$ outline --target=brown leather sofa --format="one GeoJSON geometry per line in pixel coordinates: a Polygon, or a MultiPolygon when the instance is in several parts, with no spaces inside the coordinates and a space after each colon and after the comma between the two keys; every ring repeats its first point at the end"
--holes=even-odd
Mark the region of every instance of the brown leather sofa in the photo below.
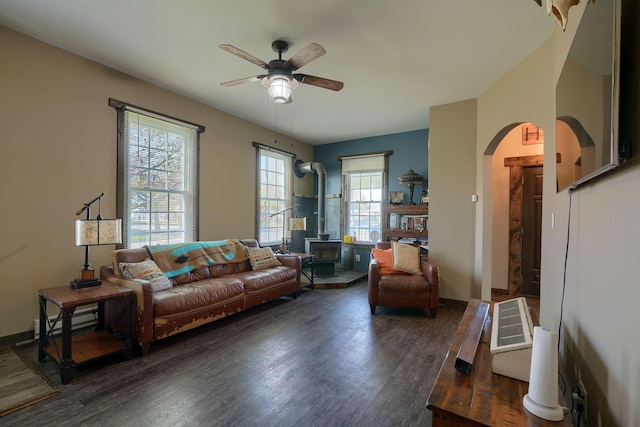
{"type": "MultiPolygon", "coordinates": [[[[232,262],[202,267],[186,275],[171,279],[172,288],[154,292],[150,281],[126,278],[119,274],[120,270],[113,268],[121,263],[139,263],[151,257],[148,248],[143,248],[116,250],[113,254],[113,265],[101,267],[101,280],[128,287],[134,290],[137,298],[137,307],[134,330],[136,343],[140,345],[143,355],[148,353],[151,343],[278,298],[289,295],[296,298],[300,291],[301,259],[294,255],[281,255],[277,258],[282,265],[253,271],[250,261],[232,262]]],[[[241,240],[247,247],[258,247],[257,240],[241,240]]]]}
{"type": "MultiPolygon", "coordinates": [[[[371,313],[375,314],[377,306],[405,307],[420,308],[433,319],[436,315],[439,304],[439,293],[440,285],[439,268],[422,258],[420,262],[421,275],[393,274],[380,274],[378,263],[372,253],[368,274],[368,297],[371,313]]],[[[391,248],[391,243],[376,243],[376,249],[387,249],[391,248]]]]}

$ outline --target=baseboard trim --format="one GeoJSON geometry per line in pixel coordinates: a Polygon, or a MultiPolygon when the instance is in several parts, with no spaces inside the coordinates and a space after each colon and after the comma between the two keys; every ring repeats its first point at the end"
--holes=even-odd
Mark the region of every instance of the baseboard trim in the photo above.
{"type": "Polygon", "coordinates": [[[440,298],[439,301],[440,305],[445,305],[450,306],[459,307],[463,309],[467,307],[468,301],[454,300],[455,299],[440,298]]]}
{"type": "Polygon", "coordinates": [[[34,340],[34,331],[25,331],[14,334],[0,337],[0,346],[10,345],[26,341],[34,340]]]}
{"type": "Polygon", "coordinates": [[[509,295],[509,293],[508,289],[491,288],[492,295],[509,295]]]}

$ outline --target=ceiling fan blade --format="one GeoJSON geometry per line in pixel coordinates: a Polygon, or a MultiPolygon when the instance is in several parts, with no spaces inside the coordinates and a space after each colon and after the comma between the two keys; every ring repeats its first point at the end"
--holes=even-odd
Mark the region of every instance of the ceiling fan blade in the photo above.
{"type": "Polygon", "coordinates": [[[325,49],[321,46],[317,44],[312,42],[299,52],[286,61],[284,65],[292,70],[296,70],[315,59],[325,54],[326,53],[325,49]]]}
{"type": "Polygon", "coordinates": [[[293,77],[300,82],[303,83],[335,91],[340,91],[344,86],[343,82],[338,81],[325,78],[319,77],[303,74],[295,74],[293,77]]]}
{"type": "Polygon", "coordinates": [[[249,77],[220,83],[221,86],[228,87],[235,86],[237,85],[246,83],[260,81],[263,76],[252,76],[254,77],[249,77]]]}
{"type": "Polygon", "coordinates": [[[221,44],[218,46],[222,49],[239,57],[255,64],[267,70],[270,68],[267,63],[244,51],[229,44],[221,44]]]}

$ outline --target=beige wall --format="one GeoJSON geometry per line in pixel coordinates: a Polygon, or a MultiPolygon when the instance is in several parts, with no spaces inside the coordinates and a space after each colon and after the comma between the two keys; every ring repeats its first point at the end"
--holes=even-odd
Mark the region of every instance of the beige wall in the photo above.
{"type": "MultiPolygon", "coordinates": [[[[0,184],[2,199],[0,217],[0,337],[31,330],[37,314],[37,289],[65,285],[76,276],[83,263],[84,249],[74,246],[74,228],[75,212],[100,192],[104,192],[102,211],[104,217],[114,217],[116,196],[116,111],[107,105],[109,97],[205,126],[200,146],[200,238],[204,240],[234,237],[253,237],[255,233],[255,150],[252,146],[253,141],[271,145],[277,137],[279,147],[307,160],[312,159],[312,147],[199,103],[4,28],[0,26],[0,51],[3,57],[0,69],[0,128],[2,132],[0,162],[0,184]]],[[[90,249],[90,261],[94,270],[110,262],[111,247],[96,247],[90,249]]],[[[295,179],[295,193],[313,194],[313,178],[295,179]]]]}
{"type": "MultiPolygon", "coordinates": [[[[640,264],[637,259],[640,252],[640,199],[637,195],[640,182],[640,167],[636,162],[596,182],[580,188],[570,196],[566,190],[556,194],[555,168],[545,168],[544,183],[541,311],[541,325],[557,331],[562,313],[562,342],[560,358],[561,370],[570,392],[580,375],[588,391],[588,425],[629,426],[640,424],[640,341],[636,338],[640,315],[637,304],[640,299],[640,264]],[[565,296],[562,304],[565,252],[568,226],[570,230],[565,296]],[[555,227],[551,223],[552,213],[555,218],[555,227]],[[571,220],[569,224],[569,207],[571,202],[571,220]]],[[[477,181],[482,193],[491,193],[491,180],[485,178],[492,173],[481,155],[498,130],[514,122],[529,121],[541,126],[545,132],[544,156],[546,165],[553,164],[556,152],[555,87],[572,38],[584,9],[591,2],[582,2],[571,10],[571,17],[566,32],[557,29],[552,39],[512,70],[478,98],[478,168],[481,175],[477,181]]],[[[485,219],[477,233],[483,248],[481,259],[491,250],[492,222],[485,219]]],[[[491,276],[483,269],[483,296],[491,285],[491,276]]],[[[640,95],[637,86],[626,86],[635,90],[636,109],[640,95]]],[[[492,199],[481,195],[486,205],[492,199]]],[[[636,139],[640,133],[634,120],[636,139]]],[[[493,211],[485,205],[483,214],[493,211]]],[[[638,118],[638,111],[627,113],[638,118]]],[[[479,262],[483,268],[491,263],[479,262]]],[[[639,56],[637,42],[635,57],[639,56]]]]}
{"type": "MultiPolygon", "coordinates": [[[[557,331],[562,315],[560,366],[569,393],[580,377],[588,391],[588,425],[617,426],[640,425],[640,345],[637,329],[640,319],[639,301],[640,205],[640,160],[636,160],[616,172],[578,189],[571,196],[566,190],[556,193],[556,167],[545,167],[544,180],[542,249],[541,325],[557,331]],[[568,230],[570,232],[564,298],[563,291],[565,256],[568,230]]],[[[492,259],[503,253],[501,232],[495,229],[501,221],[499,216],[504,207],[502,189],[496,182],[502,179],[497,162],[484,154],[501,130],[525,122],[532,122],[545,131],[544,157],[546,165],[555,165],[556,147],[556,123],[555,88],[578,23],[589,1],[571,9],[571,18],[566,31],[557,30],[551,39],[504,76],[477,99],[477,112],[463,108],[465,102],[431,107],[430,154],[430,259],[442,266],[443,297],[458,299],[476,295],[474,277],[481,277],[482,298],[490,299],[490,289],[503,273],[492,271],[505,268],[501,261],[492,259]],[[468,232],[468,212],[462,200],[468,197],[471,178],[479,195],[475,218],[475,236],[468,232]],[[474,167],[458,167],[467,164],[467,154],[457,150],[469,150],[476,140],[474,167]],[[471,270],[468,265],[470,248],[474,248],[475,267],[471,270]],[[459,135],[477,126],[477,133],[459,135]]],[[[630,108],[620,113],[632,119],[632,144],[640,138],[640,128],[636,120],[640,103],[640,86],[627,82],[626,91],[634,91],[630,108]]],[[[640,59],[640,30],[632,34],[634,41],[634,62],[640,59]]],[[[639,7],[634,4],[632,22],[637,22],[639,7]]],[[[594,139],[603,133],[598,129],[593,129],[594,139]]]]}
{"type": "Polygon", "coordinates": [[[429,261],[440,267],[441,281],[441,297],[450,299],[466,301],[473,297],[480,297],[480,282],[474,271],[474,242],[476,223],[476,205],[470,200],[475,191],[475,158],[477,106],[475,100],[469,100],[430,108],[429,157],[429,184],[430,188],[429,219],[429,261]]]}

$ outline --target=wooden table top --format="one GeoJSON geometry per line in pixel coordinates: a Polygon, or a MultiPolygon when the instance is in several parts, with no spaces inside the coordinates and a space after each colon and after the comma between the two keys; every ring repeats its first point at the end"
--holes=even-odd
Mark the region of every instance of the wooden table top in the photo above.
{"type": "MultiPolygon", "coordinates": [[[[492,305],[484,326],[470,376],[455,369],[455,360],[480,301],[472,298],[469,302],[453,341],[427,402],[427,408],[435,411],[439,410],[448,412],[469,421],[469,425],[514,426],[572,426],[570,414],[566,414],[563,422],[551,422],[538,417],[524,409],[523,398],[528,391],[529,383],[493,373],[490,349],[492,305]]],[[[560,395],[560,404],[565,405],[560,395]]],[[[538,319],[534,318],[534,324],[538,324],[538,319]]]]}
{"type": "Polygon", "coordinates": [[[121,286],[115,285],[111,283],[103,281],[101,286],[89,287],[81,289],[75,289],[68,286],[53,287],[39,290],[39,295],[63,308],[93,303],[105,300],[105,299],[114,298],[131,294],[134,290],[121,286]]]}

